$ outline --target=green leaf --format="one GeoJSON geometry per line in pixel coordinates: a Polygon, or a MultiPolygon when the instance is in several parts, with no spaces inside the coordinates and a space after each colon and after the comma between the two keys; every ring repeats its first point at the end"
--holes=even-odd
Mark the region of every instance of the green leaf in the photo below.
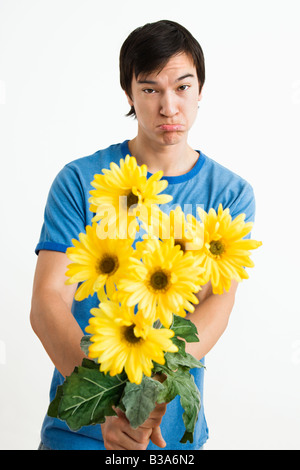
{"type": "Polygon", "coordinates": [[[178,353],[183,354],[185,354],[185,349],[186,345],[185,341],[180,339],[175,336],[172,338],[172,342],[178,347],[178,353]]]}
{"type": "Polygon", "coordinates": [[[128,377],[125,374],[112,377],[108,374],[106,375],[98,369],[82,367],[76,369],[65,381],[62,387],[63,393],[58,406],[58,417],[66,422],[70,429],[75,431],[84,426],[96,424],[105,422],[105,416],[112,416],[116,414],[111,406],[117,405],[120,399],[128,377]]]}
{"type": "Polygon", "coordinates": [[[185,443],[188,439],[192,444],[193,440],[193,435],[201,405],[201,400],[200,393],[196,385],[193,377],[186,368],[180,366],[176,371],[168,375],[166,380],[162,383],[163,387],[158,396],[157,401],[159,403],[168,402],[173,400],[178,394],[180,397],[180,403],[184,410],[182,417],[186,430],[182,438],[181,442],[185,443]]]}
{"type": "Polygon", "coordinates": [[[140,385],[128,382],[127,381],[122,399],[123,406],[124,404],[126,416],[133,428],[137,428],[146,421],[152,411],[155,407],[157,398],[160,390],[163,389],[163,385],[159,382],[153,379],[144,376],[140,385]]]}
{"type": "Polygon", "coordinates": [[[173,315],[173,321],[172,326],[169,328],[174,331],[176,337],[180,337],[185,339],[186,342],[199,342],[199,339],[197,335],[197,329],[195,325],[189,320],[185,318],[175,315],[173,315]]]}
{"type": "Polygon", "coordinates": [[[172,341],[178,348],[178,352],[174,353],[165,353],[165,365],[154,363],[153,373],[161,372],[168,373],[168,371],[176,371],[180,365],[189,369],[194,368],[203,368],[204,366],[200,361],[190,354],[185,351],[186,344],[184,340],[180,339],[176,336],[178,334],[186,338],[189,342],[193,341],[199,341],[199,340],[196,334],[197,330],[194,324],[187,320],[181,317],[174,316],[174,320],[173,324],[171,328],[175,331],[176,335],[172,339],[172,341]]]}
{"type": "Polygon", "coordinates": [[[176,370],[180,366],[184,366],[190,369],[193,368],[200,368],[204,367],[202,363],[185,351],[186,343],[185,341],[190,342],[199,342],[199,339],[197,335],[197,328],[191,321],[186,319],[179,316],[173,315],[173,322],[170,328],[174,331],[175,335],[172,339],[172,341],[178,348],[178,352],[174,353],[165,353],[165,358],[166,362],[163,366],[154,362],[153,373],[157,373],[161,372],[166,373],[176,370]],[[177,335],[185,339],[184,340],[180,339],[177,335]]]}
{"type": "Polygon", "coordinates": [[[204,366],[200,361],[190,354],[185,352],[183,353],[176,352],[178,353],[167,353],[165,354],[166,366],[173,371],[177,370],[179,366],[187,367],[190,371],[191,368],[203,368],[204,366]]]}
{"type": "Polygon", "coordinates": [[[180,439],[180,443],[181,443],[185,444],[187,441],[191,441],[189,442],[193,443],[193,433],[191,432],[185,431],[185,432],[181,440],[180,439]]]}
{"type": "Polygon", "coordinates": [[[194,377],[191,375],[189,375],[189,381],[184,380],[184,384],[182,383],[178,386],[180,396],[180,403],[184,410],[183,416],[183,420],[186,430],[180,442],[184,443],[188,440],[193,444],[193,435],[198,416],[201,406],[201,400],[200,393],[194,381],[194,377]]]}
{"type": "MultiPolygon", "coordinates": [[[[86,335],[82,337],[80,344],[80,346],[85,355],[88,356],[89,354],[89,348],[92,343],[90,339],[91,337],[91,335],[86,335]]],[[[92,360],[92,361],[98,364],[97,359],[97,358],[93,359],[92,360]]]]}
{"type": "Polygon", "coordinates": [[[90,369],[99,370],[100,366],[100,364],[95,362],[95,361],[90,359],[84,358],[83,357],[82,366],[88,369],[90,369]]]}
{"type": "Polygon", "coordinates": [[[85,355],[88,356],[89,350],[89,346],[92,344],[90,340],[91,336],[90,335],[86,335],[82,337],[80,344],[80,346],[85,355]]]}
{"type": "Polygon", "coordinates": [[[166,374],[170,374],[168,373],[172,372],[170,368],[165,365],[163,365],[156,363],[153,360],[153,366],[152,373],[153,375],[162,373],[166,374]]]}
{"type": "Polygon", "coordinates": [[[55,418],[57,418],[58,414],[58,410],[59,404],[63,394],[63,385],[61,385],[57,387],[55,398],[53,400],[50,404],[47,412],[48,416],[55,418]]]}

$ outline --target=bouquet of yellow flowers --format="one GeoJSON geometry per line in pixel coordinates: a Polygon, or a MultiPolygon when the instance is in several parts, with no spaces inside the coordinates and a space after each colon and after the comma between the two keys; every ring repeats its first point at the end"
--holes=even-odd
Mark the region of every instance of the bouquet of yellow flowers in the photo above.
{"type": "Polygon", "coordinates": [[[185,343],[199,341],[196,326],[186,318],[187,312],[193,313],[198,300],[196,294],[210,280],[214,294],[221,294],[229,289],[233,279],[239,282],[249,277],[244,267],[253,267],[249,251],[260,246],[261,242],[244,238],[252,229],[252,223],[245,223],[244,213],[232,220],[229,210],[219,206],[218,211],[198,209],[200,221],[190,214],[186,215],[179,206],[166,215],[158,206],[172,201],[172,196],[160,193],[169,185],[160,171],[147,178],[147,167],[137,165],[136,158],[128,156],[118,165],[113,163],[99,175],[95,175],[91,190],[90,209],[95,215],[92,222],[66,252],[72,262],[68,267],[66,284],[79,283],[74,298],[79,301],[96,294],[99,300],[99,307],[91,309],[91,317],[80,345],[86,357],[58,389],[55,398],[49,406],[48,414],[65,421],[71,430],[78,430],[83,426],[103,423],[107,416],[116,415],[114,407],[122,409],[133,428],[140,426],[147,418],[157,403],[169,402],[179,395],[182,407],[185,430],[181,443],[193,442],[193,435],[202,399],[189,369],[203,367],[202,363],[186,352],[185,343]],[[144,232],[143,236],[136,242],[137,232],[144,232]]]}

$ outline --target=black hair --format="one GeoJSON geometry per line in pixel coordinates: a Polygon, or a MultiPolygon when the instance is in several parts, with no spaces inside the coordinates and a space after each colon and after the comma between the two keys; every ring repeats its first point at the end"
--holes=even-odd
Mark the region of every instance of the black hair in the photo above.
{"type": "MultiPolygon", "coordinates": [[[[191,57],[195,66],[201,92],[205,79],[205,65],[203,52],[199,43],[185,27],[175,22],[167,20],[161,20],[154,23],[149,23],[134,30],[127,38],[122,45],[119,58],[120,76],[120,83],[123,90],[131,97],[131,86],[133,75],[137,78],[141,73],[146,74],[161,70],[173,56],[181,53],[185,53],[191,57]]],[[[134,107],[132,106],[127,116],[135,115],[134,107]]]]}

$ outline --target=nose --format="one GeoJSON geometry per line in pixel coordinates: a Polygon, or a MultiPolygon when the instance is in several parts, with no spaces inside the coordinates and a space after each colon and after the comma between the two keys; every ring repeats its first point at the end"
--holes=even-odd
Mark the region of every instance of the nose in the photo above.
{"type": "Polygon", "coordinates": [[[174,94],[170,91],[171,92],[166,92],[162,95],[160,105],[160,114],[167,117],[171,117],[177,114],[178,112],[178,107],[177,98],[175,94],[174,94]]]}

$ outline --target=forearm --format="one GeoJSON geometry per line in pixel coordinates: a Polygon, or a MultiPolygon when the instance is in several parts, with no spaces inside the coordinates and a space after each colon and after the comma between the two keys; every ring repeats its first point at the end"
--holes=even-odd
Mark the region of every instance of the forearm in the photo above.
{"type": "Polygon", "coordinates": [[[234,305],[237,283],[234,282],[229,292],[221,295],[215,295],[211,293],[195,307],[194,313],[188,314],[186,318],[192,321],[197,328],[199,340],[199,343],[186,343],[186,351],[195,357],[200,360],[212,349],[224,332],[226,330],[231,312],[234,305]]]}
{"type": "Polygon", "coordinates": [[[81,329],[71,313],[70,309],[59,294],[52,290],[44,291],[33,297],[30,318],[32,327],[42,343],[45,349],[55,366],[63,376],[69,375],[74,369],[74,367],[81,364],[84,355],[80,347],[80,343],[83,333],[81,329]]]}

